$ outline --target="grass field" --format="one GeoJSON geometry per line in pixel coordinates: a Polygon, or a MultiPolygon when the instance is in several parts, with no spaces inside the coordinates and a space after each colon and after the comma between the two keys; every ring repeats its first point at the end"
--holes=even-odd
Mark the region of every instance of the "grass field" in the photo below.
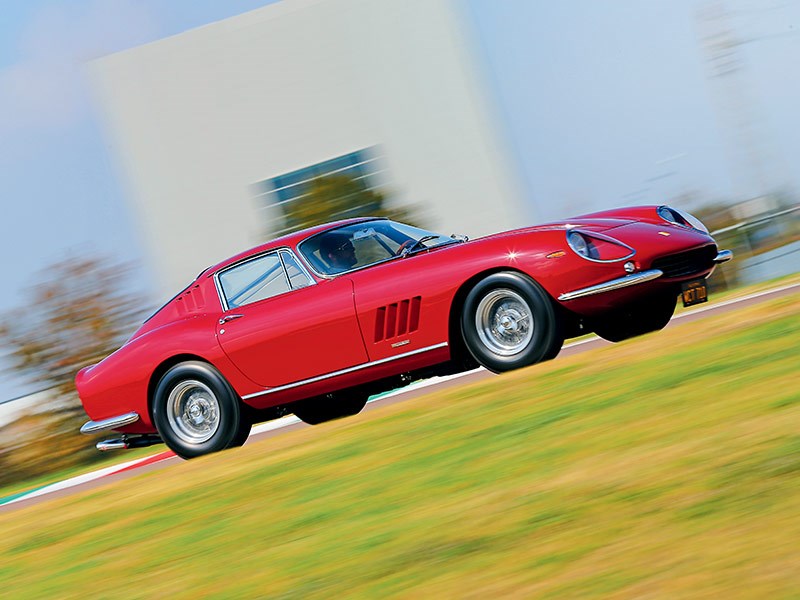
{"type": "Polygon", "coordinates": [[[570,357],[466,387],[367,412],[359,417],[293,432],[75,496],[0,515],[0,594],[10,597],[243,598],[429,597],[433,598],[704,597],[797,598],[800,588],[800,294],[750,308],[677,326],[660,333],[570,357]]]}

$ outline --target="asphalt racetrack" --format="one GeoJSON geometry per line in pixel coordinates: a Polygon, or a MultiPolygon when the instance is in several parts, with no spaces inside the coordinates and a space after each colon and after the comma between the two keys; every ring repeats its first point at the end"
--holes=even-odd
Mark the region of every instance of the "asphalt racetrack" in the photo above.
{"type": "MultiPolygon", "coordinates": [[[[169,451],[154,452],[151,456],[125,462],[122,450],[119,464],[7,498],[0,498],[0,513],[10,511],[81,492],[150,471],[159,470],[183,461],[169,451]]],[[[418,382],[407,387],[372,399],[364,410],[372,410],[377,407],[404,401],[443,389],[497,376],[483,369],[477,369],[467,373],[418,382]]],[[[736,310],[747,306],[795,293],[800,286],[799,282],[716,303],[713,302],[676,314],[668,326],[672,327],[708,316],[736,310]]],[[[293,416],[255,426],[247,443],[252,444],[264,438],[280,435],[288,431],[308,426],[293,416]]],[[[590,337],[565,345],[559,356],[565,356],[590,350],[610,343],[596,337],[590,337]]]]}

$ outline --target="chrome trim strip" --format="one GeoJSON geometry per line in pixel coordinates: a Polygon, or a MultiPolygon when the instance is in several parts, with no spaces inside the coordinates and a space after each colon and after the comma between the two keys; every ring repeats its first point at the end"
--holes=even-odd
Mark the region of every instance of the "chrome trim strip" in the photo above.
{"type": "Polygon", "coordinates": [[[135,422],[140,418],[138,413],[134,412],[130,412],[121,415],[112,417],[98,421],[89,421],[80,428],[80,432],[87,435],[110,429],[116,429],[135,422]]]}
{"type": "Polygon", "coordinates": [[[217,292],[219,301],[222,312],[226,312],[228,310],[227,301],[221,288],[221,284],[217,275],[217,273],[212,274],[212,279],[214,283],[215,288],[217,292]]]}
{"type": "Polygon", "coordinates": [[[643,283],[650,281],[662,276],[663,271],[656,269],[636,273],[585,288],[580,289],[562,294],[557,299],[561,301],[566,301],[597,294],[611,291],[643,283]]]}
{"type": "Polygon", "coordinates": [[[717,264],[723,263],[729,261],[733,258],[733,254],[731,250],[720,250],[714,260],[714,263],[717,264]]]}
{"type": "Polygon", "coordinates": [[[434,345],[398,355],[366,363],[315,377],[265,390],[251,394],[242,397],[244,400],[285,390],[335,377],[404,358],[448,346],[448,342],[443,342],[434,345]]]}
{"type": "MultiPolygon", "coordinates": [[[[307,276],[310,282],[309,285],[314,285],[317,283],[313,276],[309,272],[305,264],[291,248],[285,247],[278,250],[291,288],[291,279],[288,275],[288,269],[286,268],[285,259],[282,254],[287,253],[291,255],[304,274],[307,276]]],[[[301,288],[292,288],[292,290],[297,289],[303,289],[301,288]]],[[[302,287],[308,287],[307,285],[302,287]]]]}

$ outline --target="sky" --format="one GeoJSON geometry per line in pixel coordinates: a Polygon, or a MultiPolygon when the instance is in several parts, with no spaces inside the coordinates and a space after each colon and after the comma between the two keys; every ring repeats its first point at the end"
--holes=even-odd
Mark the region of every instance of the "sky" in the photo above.
{"type": "MultiPolygon", "coordinates": [[[[546,220],[610,206],[661,202],[690,197],[698,201],[742,199],[777,189],[799,189],[800,125],[796,107],[800,106],[800,0],[727,0],[725,18],[702,19],[697,16],[710,0],[459,0],[476,43],[475,62],[484,77],[504,135],[513,152],[534,216],[546,220]],[[714,66],[702,41],[712,32],[729,29],[738,68],[733,76],[709,78],[714,66]]],[[[0,313],[25,314],[25,290],[36,281],[38,271],[69,254],[95,252],[139,265],[135,282],[147,294],[147,272],[122,177],[89,85],[86,64],[93,59],[166,37],[268,4],[263,0],[0,0],[0,199],[2,210],[3,293],[0,297],[0,313]]],[[[15,377],[0,376],[0,401],[34,391],[15,377]]]]}
{"type": "MultiPolygon", "coordinates": [[[[24,315],[27,290],[49,264],[72,254],[97,253],[138,266],[133,284],[147,294],[147,273],[141,262],[143,251],[132,221],[120,173],[93,98],[86,67],[90,60],[166,37],[268,4],[263,0],[0,0],[0,195],[2,231],[0,238],[4,292],[0,297],[0,314],[24,315]]],[[[35,391],[29,384],[7,374],[0,374],[0,402],[35,391]]]]}
{"type": "Polygon", "coordinates": [[[800,122],[796,107],[800,105],[800,0],[728,0],[724,3],[701,0],[571,0],[560,2],[521,2],[472,0],[470,6],[487,61],[487,72],[531,196],[545,219],[558,218],[564,209],[632,204],[651,204],[689,195],[705,203],[717,199],[743,199],[786,188],[798,188],[797,160],[800,155],[800,122]],[[703,40],[727,29],[739,69],[727,77],[708,77],[715,72],[703,40]],[[725,17],[700,18],[714,4],[726,8],[725,17]]]}

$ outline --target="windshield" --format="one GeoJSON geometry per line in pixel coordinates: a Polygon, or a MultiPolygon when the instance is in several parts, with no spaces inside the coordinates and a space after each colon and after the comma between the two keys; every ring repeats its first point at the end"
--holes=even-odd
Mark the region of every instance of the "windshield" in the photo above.
{"type": "Polygon", "coordinates": [[[393,258],[406,255],[437,246],[458,241],[452,238],[415,227],[387,220],[376,220],[349,225],[324,232],[306,240],[299,245],[299,250],[314,270],[323,275],[332,275],[364,267],[393,258]]]}

